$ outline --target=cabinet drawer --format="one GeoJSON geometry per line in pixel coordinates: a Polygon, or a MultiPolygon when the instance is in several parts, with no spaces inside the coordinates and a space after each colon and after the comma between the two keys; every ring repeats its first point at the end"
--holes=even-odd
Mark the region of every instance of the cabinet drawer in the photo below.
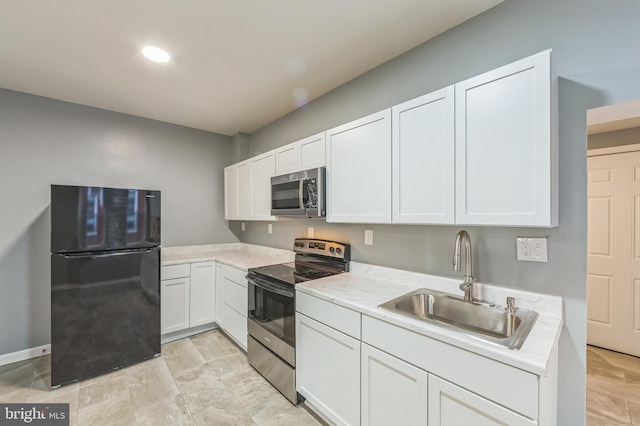
{"type": "Polygon", "coordinates": [[[362,321],[362,341],[427,371],[522,414],[534,420],[538,418],[538,377],[531,373],[507,365],[491,359],[456,347],[377,319],[364,315],[362,321]]]}
{"type": "Polygon", "coordinates": [[[161,267],[161,280],[172,279],[186,277],[190,277],[190,266],[189,262],[184,264],[167,265],[161,267]]]}
{"type": "Polygon", "coordinates": [[[224,277],[218,284],[220,287],[219,293],[222,303],[227,305],[246,318],[248,309],[248,293],[247,288],[235,283],[224,277]]]}
{"type": "Polygon", "coordinates": [[[246,288],[247,286],[247,280],[246,278],[247,272],[224,264],[218,263],[218,275],[222,276],[228,280],[233,282],[246,288]]]}
{"type": "Polygon", "coordinates": [[[314,319],[346,334],[359,340],[361,335],[361,314],[352,310],[301,292],[296,292],[296,311],[300,312],[314,319]]]}

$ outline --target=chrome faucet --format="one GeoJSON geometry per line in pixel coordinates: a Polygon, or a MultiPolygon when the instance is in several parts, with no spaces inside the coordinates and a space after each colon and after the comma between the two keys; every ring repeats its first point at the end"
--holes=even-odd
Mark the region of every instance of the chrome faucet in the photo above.
{"type": "Polygon", "coordinates": [[[472,275],[472,264],[471,243],[469,235],[465,230],[461,230],[457,235],[455,241],[453,260],[453,268],[456,272],[461,270],[461,247],[463,240],[465,245],[465,278],[464,282],[460,284],[459,288],[464,291],[464,300],[468,302],[474,302],[473,293],[473,287],[474,279],[472,275]]]}

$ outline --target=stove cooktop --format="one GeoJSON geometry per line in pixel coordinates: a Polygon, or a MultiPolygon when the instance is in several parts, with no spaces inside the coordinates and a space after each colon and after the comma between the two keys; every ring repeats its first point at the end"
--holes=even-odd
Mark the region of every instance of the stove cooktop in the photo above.
{"type": "Polygon", "coordinates": [[[266,277],[291,286],[295,286],[295,284],[336,274],[336,272],[305,266],[297,265],[292,262],[290,263],[270,265],[256,268],[251,268],[249,272],[266,277]]]}

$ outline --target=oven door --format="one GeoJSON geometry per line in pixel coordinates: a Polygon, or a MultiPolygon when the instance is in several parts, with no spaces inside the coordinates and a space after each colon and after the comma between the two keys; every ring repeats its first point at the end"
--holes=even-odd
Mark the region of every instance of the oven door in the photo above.
{"type": "Polygon", "coordinates": [[[248,283],[249,297],[248,315],[249,319],[272,334],[293,347],[295,344],[295,292],[293,288],[286,285],[277,283],[251,273],[247,275],[248,283]]]}

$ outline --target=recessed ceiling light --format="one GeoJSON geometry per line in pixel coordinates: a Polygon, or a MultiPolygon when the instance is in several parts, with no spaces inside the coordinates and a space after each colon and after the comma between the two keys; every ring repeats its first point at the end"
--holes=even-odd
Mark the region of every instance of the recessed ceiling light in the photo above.
{"type": "Polygon", "coordinates": [[[145,56],[149,59],[156,62],[161,62],[163,63],[169,61],[170,55],[165,51],[157,47],[147,46],[142,51],[145,56]]]}

